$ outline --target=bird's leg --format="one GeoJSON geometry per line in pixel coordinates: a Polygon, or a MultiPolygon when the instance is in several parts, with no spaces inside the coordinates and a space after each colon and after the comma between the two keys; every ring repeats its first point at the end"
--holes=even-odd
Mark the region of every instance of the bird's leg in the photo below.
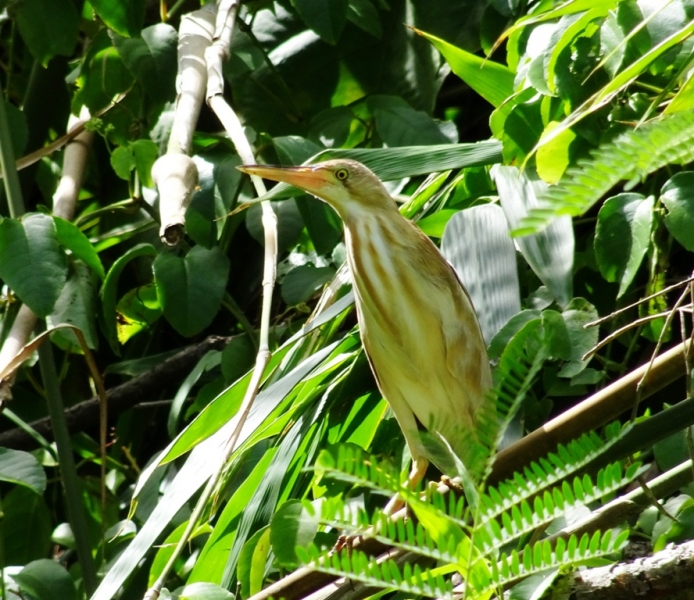
{"type": "MultiPolygon", "coordinates": [[[[407,485],[410,490],[414,491],[423,478],[429,465],[429,460],[423,456],[413,456],[412,468],[408,478],[407,485]]],[[[405,503],[401,496],[398,494],[389,501],[384,510],[384,514],[388,516],[392,515],[403,507],[405,503]]]]}

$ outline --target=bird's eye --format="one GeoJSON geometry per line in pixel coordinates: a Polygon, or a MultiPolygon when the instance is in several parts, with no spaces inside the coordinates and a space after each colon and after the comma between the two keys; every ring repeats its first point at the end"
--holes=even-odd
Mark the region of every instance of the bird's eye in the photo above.
{"type": "Polygon", "coordinates": [[[349,175],[349,173],[347,169],[340,169],[335,172],[335,174],[336,178],[341,181],[344,181],[348,179],[349,175]]]}

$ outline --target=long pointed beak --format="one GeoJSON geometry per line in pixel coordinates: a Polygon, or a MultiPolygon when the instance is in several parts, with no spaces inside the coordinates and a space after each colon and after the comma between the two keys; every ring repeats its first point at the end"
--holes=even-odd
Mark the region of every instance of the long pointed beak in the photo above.
{"type": "Polygon", "coordinates": [[[240,171],[275,181],[288,183],[316,195],[330,182],[327,171],[310,166],[285,167],[261,165],[246,165],[237,167],[240,171]]]}

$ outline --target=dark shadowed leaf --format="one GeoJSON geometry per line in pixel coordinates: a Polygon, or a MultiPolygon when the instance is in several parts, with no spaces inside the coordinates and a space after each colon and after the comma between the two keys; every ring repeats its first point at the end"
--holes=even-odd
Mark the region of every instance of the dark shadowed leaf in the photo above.
{"type": "Polygon", "coordinates": [[[666,227],[677,241],[690,251],[694,251],[694,172],[688,171],[674,175],[662,188],[661,199],[668,211],[665,220],[666,227]]]}
{"type": "MultiPolygon", "coordinates": [[[[72,265],[71,272],[48,318],[51,326],[62,324],[70,324],[80,329],[88,346],[93,349],[98,348],[97,318],[97,282],[95,276],[83,261],[75,261],[72,265]]],[[[51,335],[63,338],[71,344],[78,346],[79,341],[74,332],[67,329],[61,329],[51,335]]]]}
{"type": "Polygon", "coordinates": [[[91,3],[95,11],[104,22],[109,27],[119,34],[124,36],[131,37],[139,35],[144,21],[146,4],[145,0],[120,0],[116,3],[111,0],[93,0],[91,3]]]}
{"type": "Polygon", "coordinates": [[[631,193],[623,193],[612,197],[605,201],[599,212],[594,241],[595,255],[600,272],[607,281],[619,283],[618,298],[624,294],[637,272],[650,243],[650,239],[653,216],[654,198],[644,198],[641,194],[631,193]]]}
{"type": "Polygon", "coordinates": [[[142,30],[141,37],[128,38],[117,34],[112,35],[113,42],[121,58],[132,74],[143,87],[146,93],[156,102],[164,102],[173,100],[177,94],[174,84],[176,69],[176,58],[178,35],[176,30],[168,24],[159,23],[142,30]]]}
{"type": "Polygon", "coordinates": [[[336,44],[344,27],[347,16],[348,0],[333,0],[329,2],[322,0],[292,0],[293,5],[305,23],[325,41],[332,45],[336,44]]]}
{"type": "Polygon", "coordinates": [[[287,274],[282,282],[281,291],[283,300],[289,305],[296,305],[307,301],[334,276],[335,270],[331,267],[316,267],[311,264],[306,264],[293,269],[287,274]]]}
{"type": "Polygon", "coordinates": [[[16,17],[19,30],[32,55],[45,66],[51,58],[57,55],[71,56],[79,35],[79,15],[72,0],[22,0],[16,4],[16,17]]]}
{"type": "Polygon", "coordinates": [[[0,222],[0,278],[11,287],[20,299],[40,317],[44,317],[50,313],[61,291],[67,277],[67,259],[59,243],[54,220],[49,216],[41,214],[32,214],[24,217],[21,221],[7,218],[0,222]]]}
{"type": "Polygon", "coordinates": [[[29,594],[37,600],[77,600],[78,596],[76,588],[71,576],[64,566],[53,560],[47,559],[39,559],[28,564],[13,578],[24,592],[29,594]]]}
{"type": "Polygon", "coordinates": [[[219,309],[229,273],[229,261],[219,248],[209,250],[197,245],[183,258],[170,253],[162,253],[154,261],[153,268],[157,292],[165,317],[178,332],[185,336],[195,335],[209,325],[219,309]]]}
{"type": "Polygon", "coordinates": [[[270,538],[272,545],[272,549],[279,563],[284,566],[295,566],[298,561],[295,550],[297,546],[305,547],[312,542],[317,532],[319,523],[317,513],[310,514],[299,500],[290,500],[282,505],[273,515],[270,527],[270,538]]]}
{"type": "Polygon", "coordinates": [[[0,448],[0,480],[25,486],[33,491],[37,494],[42,494],[46,487],[46,475],[44,469],[38,461],[33,455],[26,452],[4,448],[0,448]]]}

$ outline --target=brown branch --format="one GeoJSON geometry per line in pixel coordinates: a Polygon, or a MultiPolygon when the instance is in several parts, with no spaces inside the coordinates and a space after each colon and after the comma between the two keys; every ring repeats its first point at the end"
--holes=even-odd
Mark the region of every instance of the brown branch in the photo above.
{"type": "Polygon", "coordinates": [[[629,598],[668,598],[668,600],[694,600],[694,541],[689,541],[678,546],[670,545],[656,554],[630,562],[578,571],[568,575],[554,585],[551,597],[555,600],[564,600],[570,598],[577,600],[613,600],[629,598]]]}
{"type": "MultiPolygon", "coordinates": [[[[210,336],[201,342],[187,347],[175,355],[165,360],[154,368],[107,392],[109,416],[111,419],[139,403],[156,397],[164,386],[183,378],[198,361],[210,350],[221,350],[228,344],[230,337],[210,336]]],[[[66,418],[69,432],[74,433],[95,425],[99,420],[99,398],[95,397],[66,409],[66,418]]],[[[20,427],[0,433],[0,446],[16,449],[30,450],[36,447],[36,440],[20,427]]],[[[44,418],[30,424],[34,429],[49,440],[53,437],[49,418],[44,418]]]]}

